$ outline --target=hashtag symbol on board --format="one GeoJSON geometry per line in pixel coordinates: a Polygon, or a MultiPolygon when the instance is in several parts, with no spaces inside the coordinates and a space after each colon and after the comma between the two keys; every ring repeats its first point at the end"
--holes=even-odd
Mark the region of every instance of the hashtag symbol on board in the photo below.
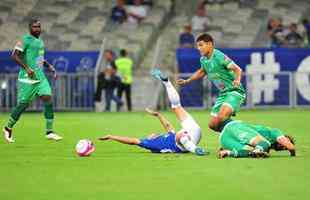
{"type": "Polygon", "coordinates": [[[251,53],[251,63],[246,66],[246,71],[249,77],[248,82],[248,89],[252,94],[252,98],[253,104],[263,103],[270,103],[274,101],[275,91],[279,89],[279,80],[275,77],[276,73],[280,72],[280,64],[275,61],[275,57],[273,52],[265,52],[264,55],[264,63],[262,60],[262,53],[251,53]]]}

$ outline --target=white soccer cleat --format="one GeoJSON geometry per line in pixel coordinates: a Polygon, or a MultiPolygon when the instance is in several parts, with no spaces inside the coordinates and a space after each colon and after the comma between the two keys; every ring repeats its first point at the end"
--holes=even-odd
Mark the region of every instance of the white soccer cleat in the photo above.
{"type": "Polygon", "coordinates": [[[3,130],[4,139],[9,143],[14,143],[15,141],[13,138],[12,131],[13,130],[6,127],[4,127],[3,130]]]}
{"type": "Polygon", "coordinates": [[[52,132],[52,133],[47,134],[46,137],[48,140],[53,140],[58,141],[64,139],[62,137],[52,132]]]}

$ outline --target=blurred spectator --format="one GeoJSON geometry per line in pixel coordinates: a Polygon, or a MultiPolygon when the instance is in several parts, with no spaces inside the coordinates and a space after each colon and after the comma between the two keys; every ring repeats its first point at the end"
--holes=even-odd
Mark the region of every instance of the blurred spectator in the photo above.
{"type": "Polygon", "coordinates": [[[116,4],[117,5],[113,7],[112,10],[111,14],[111,18],[114,23],[118,23],[121,24],[127,20],[127,15],[124,5],[124,0],[117,0],[116,4]]]}
{"type": "Polygon", "coordinates": [[[117,76],[116,72],[116,68],[110,67],[106,69],[105,68],[104,74],[102,74],[103,87],[105,90],[105,110],[106,112],[110,112],[111,110],[111,103],[112,99],[116,104],[117,106],[117,110],[118,112],[123,104],[123,103],[119,97],[115,95],[115,89],[118,88],[119,88],[121,82],[120,77],[117,76]]]}
{"type": "Polygon", "coordinates": [[[127,51],[124,49],[123,48],[120,52],[120,56],[119,58],[115,60],[115,62],[117,69],[119,76],[120,74],[121,79],[121,83],[117,93],[118,93],[118,96],[121,100],[123,92],[125,92],[128,111],[131,111],[132,109],[131,98],[131,85],[133,81],[132,73],[133,63],[132,59],[127,56],[127,51]]]}
{"type": "Polygon", "coordinates": [[[108,49],[104,51],[104,58],[106,62],[105,64],[105,68],[111,68],[109,67],[116,68],[115,61],[116,57],[114,52],[112,50],[108,49]]]}
{"type": "Polygon", "coordinates": [[[153,0],[143,0],[143,3],[141,4],[146,5],[148,6],[151,7],[153,6],[153,0]]]}
{"type": "Polygon", "coordinates": [[[268,23],[267,30],[268,28],[268,34],[271,40],[271,47],[277,47],[281,46],[285,44],[285,37],[284,28],[282,24],[281,19],[270,19],[268,23]]]}
{"type": "Polygon", "coordinates": [[[146,7],[142,5],[142,1],[140,0],[134,0],[134,4],[127,7],[128,20],[127,21],[132,24],[137,24],[141,22],[147,15],[147,11],[146,7]]]}
{"type": "Polygon", "coordinates": [[[203,32],[207,30],[207,25],[209,24],[209,20],[206,14],[205,8],[203,6],[199,6],[196,12],[196,13],[193,17],[191,21],[192,26],[192,30],[196,33],[197,32],[203,32]]]}
{"type": "Polygon", "coordinates": [[[187,48],[193,48],[195,43],[195,39],[193,34],[192,33],[192,29],[191,25],[185,25],[184,27],[184,31],[180,34],[179,39],[179,43],[180,47],[187,48]]]}
{"type": "Polygon", "coordinates": [[[109,68],[113,68],[116,69],[115,62],[114,63],[115,58],[114,53],[112,50],[105,50],[104,55],[103,53],[104,61],[105,61],[104,66],[101,66],[101,71],[98,75],[97,80],[97,86],[94,98],[95,102],[95,109],[98,113],[98,111],[102,111],[101,107],[102,103],[101,100],[102,102],[101,96],[102,98],[102,91],[104,88],[105,75],[105,70],[109,68]]]}
{"type": "Polygon", "coordinates": [[[285,43],[286,43],[285,46],[290,47],[301,47],[303,42],[303,38],[302,37],[297,31],[297,24],[293,23],[291,24],[290,24],[289,28],[289,32],[286,36],[285,39],[286,40],[285,43]]]}
{"type": "Polygon", "coordinates": [[[221,4],[225,2],[225,0],[207,0],[203,1],[203,4],[221,4]]]}
{"type": "Polygon", "coordinates": [[[309,44],[310,42],[310,21],[309,23],[308,19],[303,19],[302,22],[303,26],[305,30],[305,36],[306,44],[309,44]]]}

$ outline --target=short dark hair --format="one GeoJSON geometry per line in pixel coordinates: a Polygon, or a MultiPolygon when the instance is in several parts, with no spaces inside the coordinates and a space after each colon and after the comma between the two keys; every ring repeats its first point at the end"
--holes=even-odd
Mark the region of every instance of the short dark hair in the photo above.
{"type": "Polygon", "coordinates": [[[34,19],[30,19],[29,23],[29,27],[30,27],[35,23],[41,22],[40,21],[40,20],[36,18],[32,18],[34,19]]]}
{"type": "Polygon", "coordinates": [[[211,35],[207,33],[203,33],[201,34],[196,38],[196,42],[202,41],[207,42],[212,42],[210,43],[214,44],[214,41],[211,35]]]}
{"type": "Polygon", "coordinates": [[[304,25],[309,23],[309,20],[306,18],[305,17],[302,21],[302,25],[303,23],[304,25]]]}
{"type": "MultiPolygon", "coordinates": [[[[287,150],[285,147],[277,142],[275,142],[275,143],[271,145],[271,148],[275,150],[276,151],[277,151],[287,150]]],[[[292,136],[288,135],[283,135],[288,139],[289,139],[290,142],[294,145],[295,145],[295,140],[292,136]]]]}
{"type": "Polygon", "coordinates": [[[127,56],[127,52],[126,49],[121,49],[120,52],[120,56],[125,57],[123,56],[127,56]]]}
{"type": "Polygon", "coordinates": [[[294,137],[289,135],[285,135],[285,137],[289,139],[291,143],[295,145],[295,138],[294,137]]]}

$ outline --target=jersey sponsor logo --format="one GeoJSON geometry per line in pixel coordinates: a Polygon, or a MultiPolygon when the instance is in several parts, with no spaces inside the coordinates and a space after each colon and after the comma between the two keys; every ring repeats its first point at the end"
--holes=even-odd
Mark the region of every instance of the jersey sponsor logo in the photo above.
{"type": "Polygon", "coordinates": [[[213,82],[215,86],[219,89],[224,89],[225,88],[225,84],[220,80],[214,80],[213,82]]]}
{"type": "Polygon", "coordinates": [[[43,68],[44,61],[44,57],[42,56],[38,56],[36,59],[36,65],[41,68],[43,68]]]}

